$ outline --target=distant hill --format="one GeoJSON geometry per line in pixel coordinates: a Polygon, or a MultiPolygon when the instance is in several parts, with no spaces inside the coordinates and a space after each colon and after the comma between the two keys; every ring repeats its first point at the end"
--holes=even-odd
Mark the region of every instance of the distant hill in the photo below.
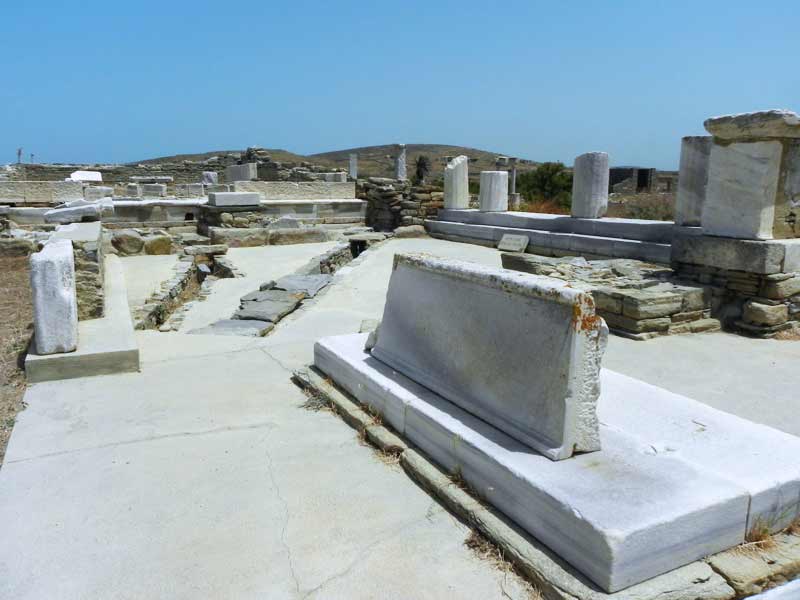
{"type": "MultiPolygon", "coordinates": [[[[394,174],[394,163],[393,158],[397,152],[397,145],[387,145],[353,148],[314,154],[306,156],[297,154],[281,149],[266,149],[275,161],[287,163],[291,162],[299,163],[304,161],[333,168],[347,169],[349,165],[349,154],[356,152],[359,157],[359,177],[375,176],[391,178],[394,174]]],[[[444,157],[464,154],[470,158],[470,172],[472,177],[477,177],[480,171],[496,169],[495,160],[501,153],[459,146],[430,144],[406,144],[408,172],[409,176],[413,176],[415,160],[421,155],[427,155],[431,161],[434,178],[440,176],[444,167],[444,157]]],[[[138,161],[129,164],[154,164],[185,161],[202,161],[214,156],[229,154],[239,154],[244,150],[219,150],[209,152],[161,157],[138,161]]],[[[534,169],[538,163],[520,158],[517,169],[524,171],[534,169]]]]}
{"type": "MultiPolygon", "coordinates": [[[[218,150],[201,153],[172,155],[136,161],[127,164],[131,165],[142,164],[156,164],[181,162],[186,160],[200,162],[214,156],[220,156],[228,154],[241,154],[245,150],[218,150]]],[[[310,160],[306,157],[280,149],[266,149],[274,160],[281,162],[302,162],[310,160]]]]}
{"type": "MultiPolygon", "coordinates": [[[[397,145],[384,145],[348,149],[309,155],[307,160],[319,164],[325,164],[335,167],[348,168],[350,153],[358,153],[359,176],[378,176],[391,177],[394,173],[393,157],[397,154],[397,145]]],[[[459,146],[430,144],[406,144],[408,172],[409,176],[413,175],[415,161],[421,155],[427,155],[431,160],[434,176],[440,175],[444,167],[445,156],[467,155],[471,160],[469,167],[471,175],[476,177],[480,171],[496,169],[495,159],[503,153],[459,146]]],[[[535,169],[537,162],[520,159],[518,166],[519,171],[535,169]]]]}

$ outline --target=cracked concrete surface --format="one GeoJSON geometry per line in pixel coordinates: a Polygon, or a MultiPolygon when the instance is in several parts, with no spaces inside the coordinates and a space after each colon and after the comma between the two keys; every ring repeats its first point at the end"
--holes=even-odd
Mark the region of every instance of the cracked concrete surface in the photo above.
{"type": "MultiPolygon", "coordinates": [[[[499,252],[486,248],[425,239],[393,240],[365,254],[356,267],[343,269],[330,289],[282,321],[265,339],[139,332],[142,372],[37,384],[29,387],[0,475],[0,521],[4,537],[0,549],[0,598],[325,598],[526,598],[525,584],[473,555],[463,544],[469,531],[436,503],[397,466],[386,465],[357,441],[356,433],[334,414],[303,410],[306,398],[290,381],[291,371],[311,362],[313,342],[322,336],[357,332],[363,319],[381,317],[394,251],[423,251],[499,266],[499,252]]],[[[720,353],[705,353],[695,375],[683,376],[691,354],[711,345],[722,347],[731,335],[715,334],[667,338],[669,345],[610,340],[606,365],[647,380],[676,378],[689,389],[676,390],[702,400],[711,387],[760,376],[767,363],[773,377],[794,377],[792,362],[779,358],[800,348],[798,343],[766,342],[758,351],[776,354],[752,365],[720,353]]],[[[289,273],[322,250],[305,245],[239,249],[232,258],[252,279],[241,293],[255,290],[261,279],[289,273]]],[[[196,322],[226,317],[238,304],[239,290],[219,288],[219,301],[197,309],[196,322]]],[[[763,400],[754,387],[744,387],[727,409],[736,412],[763,400]]],[[[774,390],[773,402],[791,402],[796,385],[774,390]]],[[[795,415],[776,426],[797,427],[800,416],[795,415]]],[[[725,393],[713,396],[725,408],[725,393]]]]}
{"type": "MultiPolygon", "coordinates": [[[[469,530],[436,504],[396,466],[387,465],[358,442],[356,433],[333,414],[303,410],[306,398],[289,380],[298,357],[269,339],[136,332],[142,359],[142,372],[35,384],[27,392],[28,409],[20,414],[0,476],[0,518],[4,540],[0,547],[0,598],[398,598],[526,598],[525,584],[473,555],[463,544],[469,530]]],[[[297,255],[285,265],[288,273],[309,259],[309,247],[275,247],[296,249],[297,255]]],[[[250,261],[269,261],[269,253],[259,248],[250,261]]]]}

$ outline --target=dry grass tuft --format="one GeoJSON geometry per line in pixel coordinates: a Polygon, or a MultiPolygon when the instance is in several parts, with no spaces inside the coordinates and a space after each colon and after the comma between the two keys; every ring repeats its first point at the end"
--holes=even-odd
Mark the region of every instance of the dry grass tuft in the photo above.
{"type": "Polygon", "coordinates": [[[24,372],[22,368],[27,347],[32,332],[32,308],[27,257],[1,257],[0,263],[0,464],[4,457],[6,447],[18,413],[24,408],[23,398],[25,387],[24,372]]]}
{"type": "MultiPolygon", "coordinates": [[[[478,532],[473,529],[464,542],[465,546],[481,559],[490,562],[493,566],[504,574],[504,579],[510,574],[516,575],[519,579],[523,581],[527,591],[529,600],[544,600],[542,593],[531,583],[522,576],[511,562],[506,559],[502,550],[478,532]]],[[[501,584],[502,591],[504,596],[511,598],[511,596],[507,593],[503,584],[501,584]]]]}
{"type": "Polygon", "coordinates": [[[303,388],[302,392],[306,395],[307,399],[300,407],[314,412],[325,411],[335,412],[333,405],[330,401],[327,396],[309,388],[303,388]]]}

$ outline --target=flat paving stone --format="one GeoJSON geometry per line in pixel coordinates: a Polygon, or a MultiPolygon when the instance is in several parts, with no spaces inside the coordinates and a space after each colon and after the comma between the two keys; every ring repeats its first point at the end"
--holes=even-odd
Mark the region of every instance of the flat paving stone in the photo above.
{"type": "Polygon", "coordinates": [[[306,297],[314,297],[317,293],[331,282],[332,276],[328,274],[314,274],[310,275],[289,275],[276,280],[274,288],[280,290],[284,290],[295,293],[304,293],[306,297]]]}
{"type": "Polygon", "coordinates": [[[227,319],[215,322],[208,326],[191,330],[187,334],[210,335],[233,335],[240,336],[261,337],[274,328],[274,324],[268,321],[227,319]]]}
{"type": "Polygon", "coordinates": [[[242,307],[234,313],[233,319],[269,321],[275,323],[294,310],[300,303],[305,296],[301,293],[293,293],[281,290],[270,290],[261,292],[255,292],[243,297],[242,307]],[[243,300],[250,296],[251,300],[243,300]]]}

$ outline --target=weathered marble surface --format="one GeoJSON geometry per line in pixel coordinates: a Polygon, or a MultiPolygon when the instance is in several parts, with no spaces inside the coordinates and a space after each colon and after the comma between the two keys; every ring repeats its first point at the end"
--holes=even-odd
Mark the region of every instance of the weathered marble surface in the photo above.
{"type": "Polygon", "coordinates": [[[479,210],[482,212],[503,212],[508,210],[508,171],[482,171],[480,175],[479,210]]]}
{"type": "Polygon", "coordinates": [[[740,140],[770,138],[800,138],[800,116],[791,111],[783,109],[772,110],[721,116],[709,118],[704,123],[706,130],[717,138],[728,140],[740,140]]]}
{"type": "Polygon", "coordinates": [[[209,194],[208,205],[211,206],[259,206],[261,199],[260,194],[253,192],[213,192],[209,194]]]}
{"type": "Polygon", "coordinates": [[[712,145],[712,138],[708,136],[687,136],[682,139],[677,195],[676,196],[674,221],[676,225],[685,226],[700,226],[703,206],[705,201],[708,176],[709,159],[712,145]]]}
{"type": "Polygon", "coordinates": [[[373,356],[554,460],[566,459],[576,451],[590,451],[599,449],[595,405],[599,392],[599,370],[607,333],[604,321],[596,316],[592,296],[554,279],[421,255],[396,255],[386,305],[373,356]]]}
{"type": "Polygon", "coordinates": [[[30,255],[30,275],[33,304],[33,316],[36,352],[41,355],[76,351],[78,340],[78,322],[75,271],[72,242],[66,239],[61,239],[48,242],[41,251],[30,255]]]}
{"type": "Polygon", "coordinates": [[[444,209],[464,209],[469,208],[468,166],[469,160],[467,156],[461,155],[452,159],[446,166],[444,172],[444,209]]]}
{"type": "Polygon", "coordinates": [[[783,149],[782,144],[776,140],[744,143],[733,143],[726,145],[714,144],[710,151],[708,181],[702,215],[703,232],[708,235],[748,239],[772,239],[775,219],[775,210],[783,149]]]}
{"type": "Polygon", "coordinates": [[[593,219],[602,217],[606,214],[608,202],[609,170],[609,163],[608,154],[604,152],[591,152],[578,156],[575,160],[573,172],[573,179],[571,217],[576,217],[593,219]]]}

